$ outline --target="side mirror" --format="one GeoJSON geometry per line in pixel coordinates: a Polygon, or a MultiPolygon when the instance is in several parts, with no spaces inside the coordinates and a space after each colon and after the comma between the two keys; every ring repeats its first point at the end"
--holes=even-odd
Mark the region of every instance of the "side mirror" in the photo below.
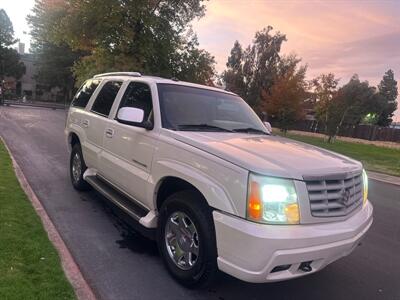
{"type": "Polygon", "coordinates": [[[268,122],[263,122],[264,125],[268,132],[269,133],[271,134],[272,132],[272,127],[270,123],[268,122]]]}
{"type": "Polygon", "coordinates": [[[135,126],[144,128],[148,130],[154,129],[153,128],[153,124],[149,121],[144,121],[144,110],[138,108],[130,107],[122,107],[118,112],[117,117],[117,121],[123,124],[135,126]]]}

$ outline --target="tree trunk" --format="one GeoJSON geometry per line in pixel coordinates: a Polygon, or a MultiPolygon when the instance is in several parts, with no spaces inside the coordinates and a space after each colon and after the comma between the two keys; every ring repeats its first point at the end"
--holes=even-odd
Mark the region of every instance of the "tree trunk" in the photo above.
{"type": "Polygon", "coordinates": [[[326,111],[325,116],[325,134],[328,135],[328,111],[326,111]]]}
{"type": "Polygon", "coordinates": [[[348,111],[351,107],[348,108],[344,111],[339,123],[336,128],[335,131],[334,136],[333,134],[331,141],[332,139],[334,140],[338,134],[341,127],[343,123],[345,117],[348,111]]]}

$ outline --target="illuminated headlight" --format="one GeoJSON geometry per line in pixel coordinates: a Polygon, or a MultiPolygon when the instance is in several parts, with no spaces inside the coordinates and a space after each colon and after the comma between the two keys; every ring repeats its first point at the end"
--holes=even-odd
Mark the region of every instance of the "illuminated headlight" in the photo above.
{"type": "Polygon", "coordinates": [[[253,174],[250,174],[249,179],[247,206],[247,219],[257,222],[271,224],[299,224],[300,217],[299,212],[298,200],[295,187],[293,180],[261,176],[253,174]]]}
{"type": "Polygon", "coordinates": [[[363,183],[363,205],[365,205],[367,201],[368,197],[368,177],[365,170],[363,169],[362,175],[363,183]]]}

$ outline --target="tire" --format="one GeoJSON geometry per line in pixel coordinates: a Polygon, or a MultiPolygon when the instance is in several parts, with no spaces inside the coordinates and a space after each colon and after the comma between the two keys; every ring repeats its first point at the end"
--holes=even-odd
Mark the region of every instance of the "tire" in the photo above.
{"type": "Polygon", "coordinates": [[[218,272],[217,263],[217,252],[214,225],[210,208],[203,197],[194,191],[187,190],[176,193],[167,198],[160,210],[158,225],[157,236],[158,247],[164,263],[167,269],[174,279],[183,285],[189,288],[204,287],[210,286],[215,279],[218,272]],[[189,243],[191,246],[191,255],[182,256],[177,262],[176,257],[179,257],[182,249],[188,248],[189,243]],[[180,238],[173,230],[179,231],[184,238],[180,238]],[[190,257],[187,261],[185,263],[185,257],[190,257]],[[193,235],[193,227],[195,232],[193,235]]]}
{"type": "Polygon", "coordinates": [[[85,191],[91,189],[90,185],[83,179],[83,175],[87,168],[87,167],[84,161],[80,144],[75,144],[72,149],[70,157],[70,176],[73,187],[77,190],[81,191],[85,191]],[[81,165],[80,166],[79,168],[77,164],[81,165]]]}

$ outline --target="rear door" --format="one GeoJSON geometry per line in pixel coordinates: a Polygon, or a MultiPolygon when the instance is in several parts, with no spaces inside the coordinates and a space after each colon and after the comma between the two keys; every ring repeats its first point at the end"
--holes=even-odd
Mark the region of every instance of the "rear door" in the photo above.
{"type": "Polygon", "coordinates": [[[96,91],[102,80],[96,79],[90,79],[85,82],[78,91],[72,101],[68,116],[70,124],[75,127],[77,132],[79,132],[81,140],[81,145],[85,161],[88,166],[92,166],[94,161],[95,155],[94,148],[91,143],[87,141],[87,136],[88,134],[90,113],[88,108],[89,104],[91,98],[96,96],[96,91]]]}
{"type": "Polygon", "coordinates": [[[99,159],[103,146],[103,138],[106,133],[105,129],[108,123],[108,120],[111,109],[121,87],[123,82],[116,80],[108,80],[103,82],[97,95],[86,117],[87,119],[87,131],[88,151],[90,158],[91,165],[87,165],[96,169],[99,169],[99,159]]]}

